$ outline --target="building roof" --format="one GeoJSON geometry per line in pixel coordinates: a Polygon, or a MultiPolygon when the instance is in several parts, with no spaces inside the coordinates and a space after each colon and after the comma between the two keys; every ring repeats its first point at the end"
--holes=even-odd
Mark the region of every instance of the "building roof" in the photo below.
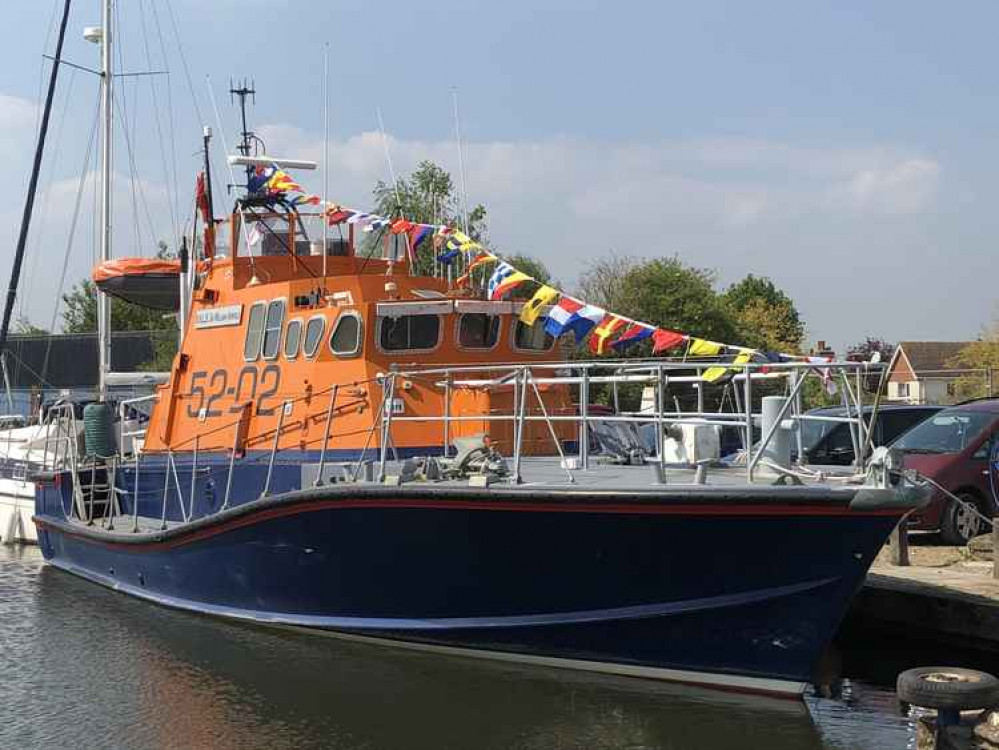
{"type": "Polygon", "coordinates": [[[918,341],[903,341],[898,344],[899,349],[903,350],[908,363],[918,376],[919,372],[930,371],[939,371],[959,369],[948,363],[965,347],[974,342],[918,341]]]}

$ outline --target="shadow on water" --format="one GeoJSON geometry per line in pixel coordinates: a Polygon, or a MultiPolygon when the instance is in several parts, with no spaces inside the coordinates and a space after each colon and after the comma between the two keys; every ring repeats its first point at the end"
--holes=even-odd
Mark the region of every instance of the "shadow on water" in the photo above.
{"type": "Polygon", "coordinates": [[[899,718],[881,743],[867,744],[884,727],[874,720],[860,733],[851,731],[853,717],[847,701],[810,699],[807,706],[798,702],[752,698],[636,680],[437,656],[319,636],[251,627],[166,609],[121,595],[43,565],[37,550],[0,551],[0,630],[7,667],[0,732],[1,747],[242,748],[530,748],[796,749],[906,746],[899,718]],[[812,721],[811,714],[832,715],[832,731],[812,721]]]}

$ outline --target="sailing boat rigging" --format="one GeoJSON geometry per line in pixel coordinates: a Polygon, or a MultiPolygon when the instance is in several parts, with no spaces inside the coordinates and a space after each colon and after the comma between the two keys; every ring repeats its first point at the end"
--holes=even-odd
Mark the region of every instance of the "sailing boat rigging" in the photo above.
{"type": "MultiPolygon", "coordinates": [[[[0,542],[31,541],[37,537],[31,518],[34,507],[34,483],[27,480],[27,474],[34,462],[38,460],[37,450],[41,436],[41,425],[0,429],[0,445],[4,450],[3,459],[0,465],[0,542]]],[[[58,76],[62,61],[62,54],[71,4],[71,0],[65,0],[37,140],[11,272],[0,330],[0,368],[9,409],[13,412],[14,406],[7,362],[7,348],[12,318],[34,206],[58,76]]]]}

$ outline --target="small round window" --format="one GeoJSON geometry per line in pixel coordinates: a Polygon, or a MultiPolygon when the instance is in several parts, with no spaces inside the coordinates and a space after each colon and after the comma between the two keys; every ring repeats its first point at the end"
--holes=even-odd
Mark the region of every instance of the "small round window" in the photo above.
{"type": "Polygon", "coordinates": [[[288,322],[285,334],[284,347],[284,355],[286,359],[292,360],[297,358],[300,350],[302,334],[302,321],[299,319],[295,319],[288,322]]]}
{"type": "Polygon", "coordinates": [[[322,338],[323,333],[325,326],[325,319],[322,317],[314,317],[307,321],[304,340],[303,353],[307,358],[311,358],[315,356],[322,338]]]}
{"type": "Polygon", "coordinates": [[[359,353],[361,346],[361,336],[362,326],[360,318],[355,314],[346,312],[341,314],[334,328],[330,338],[330,349],[336,355],[342,357],[354,356],[359,353]]]}

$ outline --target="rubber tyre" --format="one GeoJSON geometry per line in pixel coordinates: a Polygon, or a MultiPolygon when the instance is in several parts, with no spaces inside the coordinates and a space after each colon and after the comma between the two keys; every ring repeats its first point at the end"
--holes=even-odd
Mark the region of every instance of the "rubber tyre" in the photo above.
{"type": "MultiPolygon", "coordinates": [[[[950,499],[944,511],[941,523],[941,539],[948,545],[964,546],[975,536],[983,532],[984,525],[981,519],[952,499],[950,499]]],[[[958,493],[957,496],[975,508],[980,510],[977,497],[969,493],[958,493]]]]}
{"type": "Polygon", "coordinates": [[[900,700],[913,705],[941,710],[973,710],[989,708],[999,705],[999,679],[987,673],[969,669],[949,667],[919,667],[902,672],[897,678],[897,695],[900,700]]]}

